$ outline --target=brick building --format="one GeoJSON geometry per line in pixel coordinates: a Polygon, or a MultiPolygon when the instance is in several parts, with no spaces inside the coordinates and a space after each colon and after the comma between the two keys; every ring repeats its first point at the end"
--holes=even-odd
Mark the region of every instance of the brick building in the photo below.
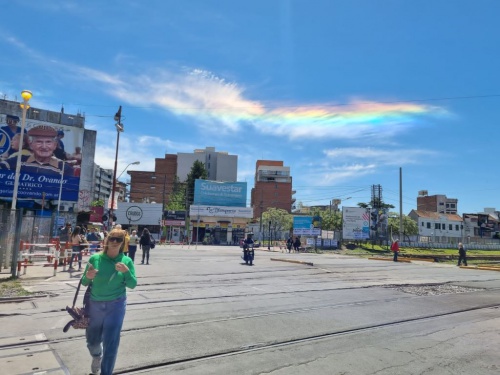
{"type": "Polygon", "coordinates": [[[283,161],[261,160],[257,160],[254,185],[251,192],[251,205],[253,209],[254,219],[260,218],[262,213],[271,207],[283,209],[290,213],[295,199],[293,199],[292,180],[289,167],[284,166],[283,161]]]}
{"type": "Polygon", "coordinates": [[[173,183],[177,173],[177,155],[173,154],[166,154],[164,158],[155,158],[155,170],[150,172],[146,171],[126,171],[131,176],[130,185],[130,202],[145,203],[168,203],[168,199],[173,189],[173,183]]]}
{"type": "Polygon", "coordinates": [[[426,211],[439,213],[444,214],[457,214],[458,210],[458,199],[454,198],[447,198],[446,195],[435,195],[429,196],[427,190],[420,190],[417,199],[417,210],[422,211],[426,211]]]}

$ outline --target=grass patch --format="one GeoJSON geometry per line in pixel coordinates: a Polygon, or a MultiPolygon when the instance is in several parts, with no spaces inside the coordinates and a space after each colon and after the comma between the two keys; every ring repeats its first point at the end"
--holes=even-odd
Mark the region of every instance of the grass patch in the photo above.
{"type": "Polygon", "coordinates": [[[33,294],[32,292],[29,292],[23,288],[20,281],[16,278],[11,277],[6,279],[0,280],[0,297],[18,297],[29,296],[33,294]]]}

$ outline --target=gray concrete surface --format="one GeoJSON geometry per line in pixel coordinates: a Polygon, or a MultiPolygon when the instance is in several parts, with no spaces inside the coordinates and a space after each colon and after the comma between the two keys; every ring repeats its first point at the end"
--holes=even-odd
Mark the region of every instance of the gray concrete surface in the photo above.
{"type": "MultiPolygon", "coordinates": [[[[424,262],[404,263],[383,262],[330,254],[288,254],[258,250],[253,268],[242,264],[238,247],[184,246],[159,246],[151,252],[151,265],[136,265],[139,286],[128,294],[128,306],[115,373],[186,374],[498,374],[500,369],[497,348],[500,343],[499,272],[466,270],[454,266],[424,262]],[[273,261],[270,258],[299,261],[304,263],[273,261]],[[431,294],[418,295],[420,291],[431,294]]],[[[35,298],[20,302],[1,301],[0,308],[2,327],[0,338],[0,367],[13,374],[44,373],[88,374],[91,360],[85,345],[84,331],[71,329],[67,334],[61,329],[70,318],[63,308],[70,304],[81,273],[58,272],[54,278],[50,269],[32,266],[22,280],[28,290],[48,293],[49,297],[35,298]]]]}

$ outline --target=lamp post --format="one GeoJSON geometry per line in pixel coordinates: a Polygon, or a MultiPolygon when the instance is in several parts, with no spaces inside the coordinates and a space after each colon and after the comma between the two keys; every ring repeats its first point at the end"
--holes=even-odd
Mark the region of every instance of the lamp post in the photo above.
{"type": "Polygon", "coordinates": [[[26,122],[26,115],[27,111],[30,107],[28,103],[32,96],[31,92],[27,90],[23,90],[21,94],[23,101],[20,105],[22,112],[22,116],[20,134],[19,151],[17,156],[12,199],[11,214],[10,222],[11,226],[10,234],[14,233],[13,242],[13,246],[7,248],[6,257],[6,261],[9,259],[11,250],[12,248],[11,271],[13,277],[16,277],[16,272],[17,268],[16,266],[20,245],[20,233],[22,222],[22,215],[20,212],[16,221],[16,214],[17,200],[19,184],[21,165],[22,148],[24,140],[24,134],[26,122]]]}
{"type": "Polygon", "coordinates": [[[11,210],[16,210],[18,190],[19,186],[20,171],[21,167],[22,147],[24,140],[24,134],[26,122],[26,115],[27,111],[30,107],[28,103],[32,96],[31,92],[27,90],[23,90],[21,94],[23,101],[20,105],[22,112],[22,117],[21,124],[19,146],[20,144],[19,151],[17,157],[15,173],[14,181],[13,196],[11,210]]]}
{"type": "Polygon", "coordinates": [[[134,161],[136,162],[129,163],[126,167],[120,174],[117,178],[118,181],[119,179],[128,168],[129,166],[134,165],[139,165],[140,163],[140,161],[134,161]]]}
{"type": "Polygon", "coordinates": [[[119,141],[120,133],[124,131],[123,125],[121,123],[121,116],[122,106],[120,105],[117,113],[115,114],[114,119],[117,123],[115,125],[117,132],[116,148],[114,168],[112,186],[111,199],[109,212],[108,225],[108,229],[110,228],[113,220],[113,215],[114,203],[116,183],[116,178],[117,166],[119,146],[119,141]]]}

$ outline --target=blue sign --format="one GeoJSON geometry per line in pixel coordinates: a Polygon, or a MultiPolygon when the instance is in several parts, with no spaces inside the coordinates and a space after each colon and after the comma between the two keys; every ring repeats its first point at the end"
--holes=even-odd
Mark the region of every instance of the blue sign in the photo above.
{"type": "Polygon", "coordinates": [[[312,219],[314,219],[310,216],[296,216],[294,217],[293,218],[293,228],[296,229],[311,229],[312,227],[312,219]]]}
{"type": "Polygon", "coordinates": [[[220,182],[196,179],[195,181],[194,202],[195,205],[224,206],[235,207],[246,207],[247,189],[247,182],[220,182]]]}

